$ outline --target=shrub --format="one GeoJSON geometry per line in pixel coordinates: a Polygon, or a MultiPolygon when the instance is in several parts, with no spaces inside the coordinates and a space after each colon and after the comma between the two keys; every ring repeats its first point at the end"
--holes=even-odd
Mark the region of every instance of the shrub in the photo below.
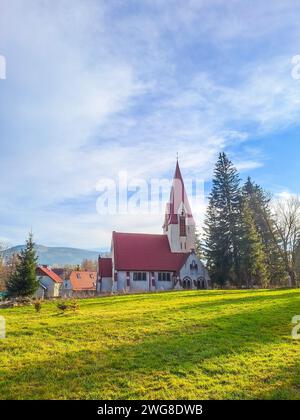
{"type": "Polygon", "coordinates": [[[70,310],[73,310],[71,311],[75,312],[79,309],[79,305],[76,299],[72,299],[72,300],[69,306],[70,310]]]}
{"type": "Polygon", "coordinates": [[[79,305],[76,299],[72,299],[69,303],[66,301],[59,302],[57,305],[57,308],[63,313],[65,313],[67,311],[71,311],[75,312],[79,307],[79,305]]]}
{"type": "Polygon", "coordinates": [[[57,304],[57,308],[63,313],[68,309],[68,307],[67,303],[63,301],[64,302],[60,302],[57,304]]]}
{"type": "Polygon", "coordinates": [[[37,313],[39,313],[41,311],[42,305],[42,304],[40,300],[36,300],[34,303],[34,306],[37,313]]]}

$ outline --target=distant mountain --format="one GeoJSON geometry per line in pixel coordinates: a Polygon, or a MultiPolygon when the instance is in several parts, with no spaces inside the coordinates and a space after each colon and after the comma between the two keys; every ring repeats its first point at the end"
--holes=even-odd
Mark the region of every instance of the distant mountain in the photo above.
{"type": "MultiPolygon", "coordinates": [[[[62,266],[68,264],[73,265],[82,263],[82,259],[97,260],[98,256],[100,252],[74,248],[64,247],[48,247],[41,245],[36,245],[36,249],[38,257],[38,264],[45,264],[53,266],[62,266]]],[[[4,259],[6,260],[12,255],[21,251],[24,247],[24,245],[19,245],[8,249],[3,252],[4,259]]]]}

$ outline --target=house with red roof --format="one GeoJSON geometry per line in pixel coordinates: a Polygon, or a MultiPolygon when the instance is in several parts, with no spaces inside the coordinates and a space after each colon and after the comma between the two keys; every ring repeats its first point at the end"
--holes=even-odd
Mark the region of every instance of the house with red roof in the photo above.
{"type": "Polygon", "coordinates": [[[41,298],[49,298],[58,297],[60,294],[60,289],[63,282],[60,276],[57,275],[49,266],[45,265],[39,265],[36,269],[36,275],[40,284],[39,288],[36,293],[36,297],[41,298]]]}
{"type": "Polygon", "coordinates": [[[112,232],[111,258],[99,258],[98,262],[97,283],[97,293],[119,291],[146,291],[180,289],[206,289],[211,287],[210,277],[206,268],[195,252],[195,223],[190,206],[179,166],[178,160],[177,162],[168,204],[167,202],[162,234],[121,233],[116,231],[112,232]]]}
{"type": "Polygon", "coordinates": [[[61,290],[61,297],[84,297],[91,296],[95,295],[96,289],[97,272],[89,271],[71,271],[69,278],[64,280],[61,290]]]}

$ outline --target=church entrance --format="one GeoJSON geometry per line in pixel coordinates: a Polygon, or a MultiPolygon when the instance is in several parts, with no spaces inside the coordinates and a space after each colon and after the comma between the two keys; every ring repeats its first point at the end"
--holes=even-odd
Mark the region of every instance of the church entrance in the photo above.
{"type": "Polygon", "coordinates": [[[199,279],[198,277],[197,284],[197,289],[206,289],[205,284],[205,279],[200,277],[199,279]]]}
{"type": "Polygon", "coordinates": [[[189,277],[187,277],[183,279],[183,288],[186,289],[191,289],[192,281],[189,277]]]}

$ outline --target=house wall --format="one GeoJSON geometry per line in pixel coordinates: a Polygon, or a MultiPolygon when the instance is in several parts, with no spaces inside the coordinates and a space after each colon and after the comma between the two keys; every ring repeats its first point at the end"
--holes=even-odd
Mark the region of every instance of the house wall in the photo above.
{"type": "Polygon", "coordinates": [[[39,286],[38,290],[34,293],[33,297],[37,299],[44,299],[45,295],[45,291],[43,287],[41,286],[39,286]]]}
{"type": "Polygon", "coordinates": [[[71,297],[72,295],[72,288],[71,283],[69,279],[65,279],[67,280],[64,280],[62,286],[61,284],[60,292],[60,296],[64,298],[71,297]]]}
{"type": "Polygon", "coordinates": [[[60,288],[60,283],[57,283],[53,281],[50,277],[46,276],[37,276],[38,280],[47,288],[47,291],[45,291],[45,297],[49,297],[49,298],[53,297],[57,297],[59,296],[60,288]]]}
{"type": "Polygon", "coordinates": [[[71,296],[74,298],[79,298],[92,297],[96,295],[96,290],[73,290],[71,296]]]}

